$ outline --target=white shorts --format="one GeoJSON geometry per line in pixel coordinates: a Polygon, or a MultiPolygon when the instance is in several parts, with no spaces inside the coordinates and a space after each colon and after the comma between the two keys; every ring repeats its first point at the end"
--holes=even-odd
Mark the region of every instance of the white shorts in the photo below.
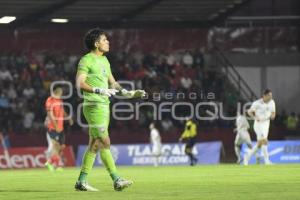
{"type": "Polygon", "coordinates": [[[161,154],[161,144],[153,144],[152,149],[153,156],[154,154],[156,156],[161,154]]]}
{"type": "Polygon", "coordinates": [[[251,144],[251,139],[248,131],[244,131],[242,132],[238,132],[235,139],[235,145],[242,145],[243,143],[250,144],[251,144]]]}
{"type": "Polygon", "coordinates": [[[268,138],[269,128],[269,123],[254,123],[254,130],[256,134],[257,138],[257,140],[266,139],[268,138]]]}

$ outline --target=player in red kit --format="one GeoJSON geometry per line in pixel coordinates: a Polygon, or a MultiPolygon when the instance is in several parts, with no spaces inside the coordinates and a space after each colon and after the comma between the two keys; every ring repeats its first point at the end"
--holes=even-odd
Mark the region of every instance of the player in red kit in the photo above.
{"type": "MultiPolygon", "coordinates": [[[[67,114],[64,109],[63,102],[61,98],[63,93],[63,90],[61,86],[55,86],[53,89],[51,96],[47,98],[45,105],[47,113],[47,131],[49,135],[51,140],[52,146],[53,147],[50,153],[50,155],[45,165],[50,171],[53,171],[54,169],[58,169],[61,159],[60,155],[65,143],[65,136],[63,132],[64,128],[64,120],[67,116],[67,114]]],[[[72,126],[73,122],[72,118],[69,118],[69,122],[72,126]]]]}

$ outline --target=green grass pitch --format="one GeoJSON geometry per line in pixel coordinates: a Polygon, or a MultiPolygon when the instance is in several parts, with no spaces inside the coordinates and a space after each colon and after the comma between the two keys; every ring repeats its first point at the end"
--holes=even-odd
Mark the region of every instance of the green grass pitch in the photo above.
{"type": "Polygon", "coordinates": [[[290,165],[274,165],[270,166],[258,165],[247,166],[229,165],[217,165],[213,166],[201,165],[191,167],[187,166],[167,167],[119,167],[119,172],[126,178],[132,179],[134,183],[131,187],[121,192],[114,192],[111,181],[104,168],[94,168],[92,172],[89,176],[89,183],[101,190],[98,192],[78,192],[74,191],[73,187],[79,172],[79,168],[69,168],[61,172],[52,173],[44,169],[26,170],[0,170],[0,200],[21,200],[51,199],[60,200],[125,200],[198,200],[209,199],[232,200],[236,199],[241,200],[250,199],[261,200],[277,200],[281,199],[288,200],[293,200],[300,199],[300,165],[292,164],[290,165]]]}

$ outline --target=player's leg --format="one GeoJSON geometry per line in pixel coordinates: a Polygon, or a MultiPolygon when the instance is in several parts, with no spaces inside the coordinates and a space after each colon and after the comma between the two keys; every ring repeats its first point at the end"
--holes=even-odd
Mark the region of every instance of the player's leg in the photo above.
{"type": "Polygon", "coordinates": [[[161,148],[159,144],[154,144],[153,147],[153,151],[152,149],[154,160],[154,166],[157,167],[159,163],[159,157],[161,153],[161,148]]]}
{"type": "Polygon", "coordinates": [[[189,157],[190,163],[191,167],[192,166],[197,162],[197,158],[193,155],[192,151],[193,147],[193,143],[192,139],[188,139],[185,147],[185,154],[189,157]]]}
{"type": "Polygon", "coordinates": [[[98,117],[101,118],[101,116],[97,116],[98,112],[96,104],[84,104],[83,107],[83,112],[84,116],[88,123],[89,127],[89,141],[88,146],[83,156],[82,161],[81,170],[77,181],[75,185],[75,189],[78,191],[98,191],[98,189],[94,188],[87,183],[87,177],[88,175],[91,171],[95,161],[96,155],[100,148],[100,137],[96,135],[98,134],[97,121],[98,117]]]}
{"type": "Polygon", "coordinates": [[[51,139],[52,147],[53,145],[51,153],[49,158],[45,164],[45,166],[51,171],[55,171],[53,170],[59,166],[60,159],[59,154],[59,150],[60,146],[58,142],[54,139],[51,139]]]}
{"type": "Polygon", "coordinates": [[[257,151],[261,148],[263,136],[263,129],[262,125],[254,123],[254,130],[256,134],[257,140],[257,142],[255,146],[250,150],[248,154],[245,154],[244,159],[244,165],[248,165],[248,163],[252,156],[257,153],[257,151]]]}
{"type": "Polygon", "coordinates": [[[272,164],[269,158],[268,147],[268,142],[266,138],[265,137],[262,141],[262,145],[261,147],[264,159],[265,164],[272,164]]]}
{"type": "Polygon", "coordinates": [[[48,146],[47,151],[46,149],[45,153],[47,160],[48,160],[51,154],[52,149],[53,147],[50,136],[49,135],[48,130],[46,133],[46,137],[48,146]]]}
{"type": "Polygon", "coordinates": [[[102,133],[106,135],[100,138],[100,156],[103,164],[106,168],[109,173],[110,177],[111,177],[112,181],[116,181],[119,177],[117,174],[117,171],[113,157],[110,150],[110,139],[108,135],[109,134],[102,133]]]}
{"type": "Polygon", "coordinates": [[[241,143],[242,145],[241,140],[240,135],[241,134],[237,133],[234,144],[234,148],[237,159],[237,163],[240,163],[241,161],[241,157],[240,155],[241,143]]]}
{"type": "Polygon", "coordinates": [[[88,147],[82,159],[82,164],[80,174],[77,181],[75,185],[75,189],[78,191],[98,191],[98,189],[94,188],[87,183],[87,177],[88,175],[91,171],[93,167],[96,156],[97,151],[98,152],[100,145],[100,138],[94,138],[90,136],[89,141],[88,147]]]}
{"type": "Polygon", "coordinates": [[[52,156],[51,157],[53,165],[57,168],[59,167],[60,163],[60,151],[61,147],[59,142],[55,140],[52,142],[54,151],[52,152],[54,152],[52,156]]]}
{"type": "Polygon", "coordinates": [[[121,191],[125,188],[129,187],[133,182],[130,180],[126,180],[121,178],[118,174],[114,159],[110,150],[110,138],[109,138],[107,129],[102,133],[100,128],[100,136],[101,134],[100,141],[100,155],[102,162],[106,168],[113,182],[113,186],[116,191],[121,191]]]}
{"type": "Polygon", "coordinates": [[[64,155],[63,153],[66,145],[65,144],[65,135],[62,131],[62,133],[60,133],[59,142],[59,153],[58,151],[59,159],[59,163],[58,167],[59,166],[56,170],[61,171],[64,169],[62,168],[64,165],[64,155]]]}
{"type": "Polygon", "coordinates": [[[189,158],[191,167],[193,165],[193,161],[192,157],[191,150],[187,145],[185,148],[185,153],[189,158]]]}
{"type": "Polygon", "coordinates": [[[245,154],[244,159],[244,165],[248,165],[249,160],[250,160],[253,155],[256,155],[257,158],[257,155],[258,157],[257,152],[261,147],[262,145],[262,141],[261,136],[260,138],[257,134],[257,142],[255,146],[250,150],[248,154],[245,154]]]}
{"type": "MultiPolygon", "coordinates": [[[[251,138],[249,133],[247,132],[246,131],[244,139],[244,143],[246,143],[246,144],[249,149],[253,149],[251,138]]],[[[260,162],[260,157],[258,151],[258,150],[253,153],[256,159],[256,164],[259,164],[260,162]]]]}
{"type": "Polygon", "coordinates": [[[198,161],[197,157],[193,154],[193,150],[195,143],[196,145],[196,140],[194,136],[192,139],[191,137],[191,141],[190,145],[192,158],[193,160],[193,164],[196,164],[198,161]]]}
{"type": "Polygon", "coordinates": [[[54,132],[56,131],[53,131],[49,132],[51,147],[52,145],[51,151],[49,157],[46,162],[45,165],[50,171],[54,171],[55,167],[58,166],[59,160],[59,133],[54,132]]]}

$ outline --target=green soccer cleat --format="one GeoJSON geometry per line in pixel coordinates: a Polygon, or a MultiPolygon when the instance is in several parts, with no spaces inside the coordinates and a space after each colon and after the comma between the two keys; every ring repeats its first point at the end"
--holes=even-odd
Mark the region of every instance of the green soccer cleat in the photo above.
{"type": "Polygon", "coordinates": [[[45,168],[46,166],[48,170],[53,172],[55,170],[53,165],[48,162],[47,162],[44,164],[45,168]]]}
{"type": "Polygon", "coordinates": [[[114,190],[117,191],[121,191],[126,188],[133,184],[133,181],[129,180],[125,180],[125,179],[118,178],[114,183],[114,190]]]}
{"type": "Polygon", "coordinates": [[[99,191],[99,190],[91,186],[86,182],[83,182],[77,181],[75,185],[75,190],[78,191],[89,191],[94,192],[99,191]]]}

